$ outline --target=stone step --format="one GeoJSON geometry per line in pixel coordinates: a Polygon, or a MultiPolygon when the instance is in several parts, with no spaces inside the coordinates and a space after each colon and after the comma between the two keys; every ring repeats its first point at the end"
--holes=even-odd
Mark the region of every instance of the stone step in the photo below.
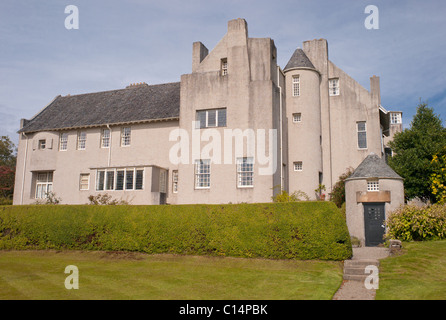
{"type": "Polygon", "coordinates": [[[345,260],[344,263],[344,267],[365,267],[369,265],[373,265],[379,267],[379,260],[373,259],[363,259],[359,260],[345,260]]]}
{"type": "Polygon", "coordinates": [[[346,280],[355,281],[359,281],[364,282],[367,277],[367,275],[344,274],[343,279],[346,280]]]}
{"type": "Polygon", "coordinates": [[[354,275],[368,275],[365,272],[365,267],[345,267],[343,272],[345,273],[343,274],[354,275]]]}

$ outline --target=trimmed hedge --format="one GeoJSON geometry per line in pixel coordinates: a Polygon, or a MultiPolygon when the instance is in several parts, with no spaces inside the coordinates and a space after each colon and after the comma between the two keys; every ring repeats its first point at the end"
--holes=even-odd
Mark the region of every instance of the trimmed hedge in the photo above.
{"type": "Polygon", "coordinates": [[[346,224],[341,212],[332,202],[298,202],[293,203],[206,205],[125,206],[57,205],[10,206],[0,207],[0,249],[71,249],[117,251],[135,251],[153,254],[162,253],[229,256],[238,257],[258,257],[276,259],[306,259],[343,260],[352,256],[350,238],[346,224]]]}

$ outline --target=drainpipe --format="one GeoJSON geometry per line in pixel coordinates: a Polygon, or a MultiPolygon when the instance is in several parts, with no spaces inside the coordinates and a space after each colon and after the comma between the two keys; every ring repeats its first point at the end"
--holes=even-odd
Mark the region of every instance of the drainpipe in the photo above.
{"type": "Polygon", "coordinates": [[[29,139],[28,138],[24,132],[22,132],[22,135],[26,138],[26,142],[25,151],[23,168],[22,177],[21,194],[20,204],[23,205],[24,187],[25,179],[26,167],[27,157],[28,147],[28,143],[29,139]]]}
{"type": "Polygon", "coordinates": [[[108,167],[110,167],[111,163],[111,156],[112,140],[112,132],[109,124],[106,125],[110,133],[109,151],[108,160],[108,167]]]}
{"type": "Polygon", "coordinates": [[[280,107],[279,114],[279,127],[280,133],[279,137],[280,141],[280,168],[279,166],[280,174],[280,181],[281,191],[282,193],[283,187],[283,158],[282,145],[283,141],[282,132],[283,127],[282,118],[282,89],[280,85],[280,68],[281,67],[277,66],[277,85],[279,89],[279,109],[280,107]]]}

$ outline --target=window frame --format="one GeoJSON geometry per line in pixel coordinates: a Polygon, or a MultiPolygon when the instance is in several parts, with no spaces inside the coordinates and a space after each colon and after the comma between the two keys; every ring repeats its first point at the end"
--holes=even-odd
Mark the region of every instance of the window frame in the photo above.
{"type": "Polygon", "coordinates": [[[227,125],[227,108],[213,108],[215,109],[210,109],[196,110],[196,115],[195,120],[196,118],[195,128],[198,129],[215,128],[222,127],[226,127],[227,125]],[[209,126],[209,113],[215,111],[215,125],[211,126],[209,126]],[[220,117],[221,114],[224,114],[224,121],[220,117]],[[204,114],[204,119],[203,119],[200,115],[204,114]],[[204,120],[204,126],[202,126],[202,119],[203,121],[204,120]]]}
{"type": "Polygon", "coordinates": [[[34,199],[47,199],[48,197],[48,193],[53,191],[54,172],[52,171],[46,171],[44,172],[36,172],[35,183],[34,199]],[[44,180],[39,178],[40,175],[45,175],[46,177],[44,180]],[[41,188],[44,186],[46,191],[42,194],[43,188],[41,188]],[[40,193],[39,191],[40,188],[40,193]]]}
{"type": "Polygon", "coordinates": [[[332,78],[330,79],[329,80],[329,96],[339,96],[340,94],[340,82],[339,78],[332,78]]]}
{"type": "Polygon", "coordinates": [[[78,131],[77,138],[77,150],[86,150],[86,147],[87,135],[86,131],[78,131]]]}
{"type": "Polygon", "coordinates": [[[300,113],[293,113],[292,116],[293,120],[292,118],[293,123],[298,123],[302,122],[302,113],[298,112],[300,113]]]}
{"type": "Polygon", "coordinates": [[[367,136],[367,122],[365,121],[358,121],[356,122],[357,140],[357,148],[361,150],[365,150],[368,149],[367,136]],[[360,136],[363,135],[365,136],[364,142],[365,140],[365,146],[361,146],[360,143],[360,136]],[[360,130],[359,126],[360,124],[364,124],[364,129],[362,130],[360,130]]]}
{"type": "Polygon", "coordinates": [[[228,59],[226,58],[222,58],[221,61],[221,75],[223,76],[227,76],[228,74],[228,59]]]}
{"type": "Polygon", "coordinates": [[[61,132],[59,136],[59,151],[67,151],[68,147],[68,133],[66,132],[61,132]]]}
{"type": "Polygon", "coordinates": [[[173,170],[172,173],[172,193],[178,193],[178,170],[173,170]]]}
{"type": "Polygon", "coordinates": [[[39,139],[38,142],[38,150],[45,150],[46,148],[46,139],[39,139]]]}
{"type": "Polygon", "coordinates": [[[114,168],[96,169],[96,185],[95,190],[96,192],[109,191],[139,191],[144,190],[145,186],[145,167],[129,167],[125,168],[114,168]],[[108,181],[111,176],[113,176],[113,183],[111,186],[108,181]],[[122,185],[118,187],[118,183],[122,179],[122,185]],[[131,178],[131,183],[132,187],[129,189],[130,182],[129,178],[131,178]],[[103,188],[98,188],[101,184],[103,188]],[[103,172],[102,178],[101,176],[101,172],[103,172]],[[122,171],[123,175],[121,176],[122,171]]]}
{"type": "Polygon", "coordinates": [[[367,180],[367,192],[378,192],[380,191],[379,180],[380,179],[370,179],[372,180],[367,180]]]}
{"type": "Polygon", "coordinates": [[[195,189],[210,189],[211,185],[211,160],[209,159],[196,159],[194,163],[194,176],[195,180],[194,183],[195,189]],[[207,171],[208,172],[202,172],[200,171],[205,171],[201,166],[206,166],[208,170],[207,171]],[[201,185],[202,181],[207,182],[207,185],[201,185]],[[206,179],[202,179],[207,176],[208,178],[206,179]]]}
{"type": "Polygon", "coordinates": [[[111,140],[111,129],[106,128],[101,130],[101,148],[110,148],[111,140]],[[108,132],[108,134],[107,135],[104,133],[108,132]],[[106,142],[108,143],[105,143],[106,142]]]}
{"type": "Polygon", "coordinates": [[[390,123],[393,124],[401,124],[402,122],[402,116],[400,112],[391,112],[390,115],[390,121],[391,119],[390,123]]]}
{"type": "Polygon", "coordinates": [[[300,75],[293,75],[292,78],[292,95],[293,97],[297,97],[300,96],[300,75]]]}
{"type": "Polygon", "coordinates": [[[237,188],[253,188],[254,186],[254,158],[252,157],[238,157],[236,160],[237,182],[237,188]],[[244,173],[246,175],[245,178],[250,176],[250,178],[244,180],[247,181],[251,180],[251,184],[242,184],[244,176],[243,178],[244,173]],[[250,169],[251,170],[247,170],[245,169],[250,169]]]}
{"type": "Polygon", "coordinates": [[[299,172],[303,171],[303,161],[294,161],[293,164],[293,169],[295,172],[299,172]]]}
{"type": "Polygon", "coordinates": [[[82,173],[80,174],[79,185],[79,190],[82,191],[86,191],[90,189],[90,174],[88,173],[82,173]],[[86,188],[81,187],[84,185],[85,187],[85,181],[83,181],[83,177],[87,177],[87,178],[86,188]]]}
{"type": "Polygon", "coordinates": [[[123,127],[121,130],[121,147],[127,147],[131,145],[131,127],[123,127]]]}

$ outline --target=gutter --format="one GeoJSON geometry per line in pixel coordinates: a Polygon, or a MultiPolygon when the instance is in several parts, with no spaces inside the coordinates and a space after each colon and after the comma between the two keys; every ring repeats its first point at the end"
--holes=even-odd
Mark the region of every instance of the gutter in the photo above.
{"type": "Polygon", "coordinates": [[[282,114],[282,89],[280,85],[280,71],[281,71],[279,66],[277,66],[277,85],[279,89],[279,109],[280,107],[279,114],[279,125],[280,133],[279,137],[280,141],[280,164],[279,168],[280,172],[280,179],[281,193],[283,190],[283,150],[282,152],[283,146],[283,140],[282,133],[283,129],[282,114]]]}
{"type": "Polygon", "coordinates": [[[110,133],[109,151],[108,160],[108,167],[110,167],[111,163],[111,157],[112,141],[112,131],[109,124],[106,125],[106,126],[108,129],[110,133]]]}

